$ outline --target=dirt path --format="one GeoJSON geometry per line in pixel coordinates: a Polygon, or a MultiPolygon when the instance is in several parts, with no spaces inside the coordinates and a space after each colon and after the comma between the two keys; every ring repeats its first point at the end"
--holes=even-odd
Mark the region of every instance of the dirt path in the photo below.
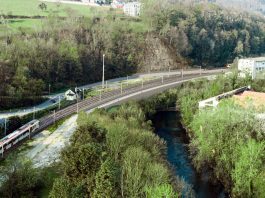
{"type": "Polygon", "coordinates": [[[59,161],[60,152],[69,142],[69,140],[71,136],[75,130],[77,126],[76,119],[77,121],[77,115],[75,115],[65,121],[57,130],[52,133],[46,130],[40,133],[34,137],[32,141],[28,142],[26,146],[30,147],[30,149],[27,149],[23,152],[21,154],[26,156],[31,159],[35,167],[41,167],[48,166],[53,163],[59,161]]]}

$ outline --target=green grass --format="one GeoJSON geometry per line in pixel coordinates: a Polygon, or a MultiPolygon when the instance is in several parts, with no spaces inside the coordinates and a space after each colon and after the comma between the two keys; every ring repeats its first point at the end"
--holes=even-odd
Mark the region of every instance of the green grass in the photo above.
{"type": "Polygon", "coordinates": [[[84,16],[90,16],[93,10],[100,9],[105,9],[100,7],[99,8],[82,5],[78,5],[57,3],[52,3],[44,2],[47,6],[47,10],[46,11],[42,11],[38,6],[41,2],[37,0],[1,0],[1,2],[0,13],[4,14],[22,16],[48,16],[50,13],[55,12],[59,14],[61,16],[67,16],[67,14],[78,14],[84,16]]]}
{"type": "Polygon", "coordinates": [[[110,113],[114,113],[118,111],[120,107],[120,105],[117,105],[107,108],[107,112],[110,113]]]}
{"type": "Polygon", "coordinates": [[[64,118],[57,121],[53,124],[48,127],[47,130],[51,132],[52,133],[58,129],[69,117],[70,117],[72,116],[68,116],[64,118]]]}
{"type": "Polygon", "coordinates": [[[6,19],[6,24],[0,24],[0,35],[4,35],[9,33],[11,32],[16,33],[20,31],[29,32],[36,30],[37,31],[41,28],[42,24],[42,19],[8,19],[7,21],[6,19]]]}
{"type": "Polygon", "coordinates": [[[43,19],[33,19],[26,18],[25,20],[22,16],[28,17],[32,17],[41,16],[43,17],[55,14],[61,17],[74,16],[81,16],[90,17],[94,15],[106,13],[109,8],[99,7],[94,7],[83,5],[79,5],[56,3],[52,3],[44,2],[47,6],[47,10],[42,11],[38,6],[41,2],[37,0],[0,0],[0,15],[7,15],[18,16],[18,18],[12,19],[5,19],[4,21],[0,19],[0,36],[4,36],[5,34],[9,34],[10,32],[15,33],[19,32],[21,30],[28,32],[40,29],[43,19]]]}

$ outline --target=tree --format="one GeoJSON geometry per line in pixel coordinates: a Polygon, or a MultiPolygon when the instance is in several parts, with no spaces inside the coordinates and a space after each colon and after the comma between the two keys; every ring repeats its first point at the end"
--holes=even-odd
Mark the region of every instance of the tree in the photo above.
{"type": "Polygon", "coordinates": [[[88,178],[89,180],[93,180],[95,175],[99,168],[101,164],[102,152],[102,147],[100,144],[94,143],[87,143],[87,144],[75,146],[70,146],[65,149],[62,153],[62,159],[64,163],[64,169],[67,176],[68,177],[73,180],[85,179],[88,178]]]}
{"type": "Polygon", "coordinates": [[[235,168],[232,173],[232,177],[234,182],[233,194],[236,196],[241,197],[247,196],[245,197],[255,197],[256,194],[258,198],[260,193],[255,193],[264,187],[259,185],[261,185],[262,184],[257,181],[263,178],[262,171],[262,169],[264,174],[265,146],[265,142],[263,142],[259,143],[254,140],[250,140],[246,143],[248,144],[243,143],[239,144],[238,149],[239,155],[238,159],[235,163],[235,168]]]}
{"type": "Polygon", "coordinates": [[[118,189],[117,189],[119,178],[119,174],[117,166],[111,158],[107,158],[100,168],[96,175],[95,182],[96,183],[92,198],[93,197],[95,198],[99,198],[106,197],[110,198],[114,198],[118,197],[118,189]]]}
{"type": "Polygon", "coordinates": [[[175,198],[179,197],[177,193],[175,192],[174,191],[171,185],[165,184],[163,184],[158,186],[152,187],[147,187],[146,190],[146,198],[164,198],[162,197],[169,198],[175,198]]]}
{"type": "Polygon", "coordinates": [[[79,181],[76,183],[71,182],[71,181],[63,176],[59,178],[57,178],[54,182],[53,187],[49,195],[49,198],[74,198],[87,197],[86,186],[84,182],[83,181],[79,181]]]}
{"type": "Polygon", "coordinates": [[[1,176],[3,180],[3,183],[1,183],[0,192],[0,196],[3,197],[34,197],[38,194],[40,189],[43,185],[43,181],[41,179],[41,171],[35,168],[33,168],[32,163],[28,160],[23,160],[19,159],[18,160],[16,156],[12,156],[7,159],[7,166],[3,167],[1,171],[1,176]]]}
{"type": "Polygon", "coordinates": [[[47,5],[43,2],[38,5],[39,9],[43,10],[41,11],[47,10],[47,5]]]}

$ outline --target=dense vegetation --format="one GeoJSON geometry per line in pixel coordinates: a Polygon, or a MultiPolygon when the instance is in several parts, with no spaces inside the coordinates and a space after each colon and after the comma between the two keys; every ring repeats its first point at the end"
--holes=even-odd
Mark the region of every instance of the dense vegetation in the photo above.
{"type": "Polygon", "coordinates": [[[170,90],[144,101],[140,103],[150,117],[155,113],[154,107],[161,108],[165,108],[176,104],[182,114],[182,121],[190,137],[190,153],[195,167],[199,170],[204,170],[207,166],[213,181],[217,179],[223,183],[227,191],[233,197],[263,197],[265,193],[264,191],[265,157],[265,147],[264,121],[257,119],[255,115],[259,112],[263,112],[264,108],[256,109],[251,103],[244,108],[231,99],[225,100],[215,109],[210,108],[203,110],[198,110],[198,102],[204,99],[247,85],[251,85],[252,90],[265,92],[265,80],[255,80],[238,78],[236,73],[227,77],[219,77],[214,81],[202,80],[186,83],[178,88],[170,90]]]}
{"type": "Polygon", "coordinates": [[[223,181],[226,188],[230,190],[233,197],[263,197],[265,194],[264,188],[265,160],[265,140],[264,129],[255,117],[254,112],[249,109],[243,109],[232,101],[224,101],[216,110],[205,110],[197,113],[194,118],[190,126],[194,136],[192,139],[191,147],[197,152],[194,159],[197,168],[202,168],[206,164],[210,164],[212,167],[216,176],[223,181]]]}
{"type": "Polygon", "coordinates": [[[222,102],[218,108],[212,109],[198,110],[198,101],[239,87],[251,84],[256,91],[264,91],[265,80],[254,81],[238,79],[236,75],[226,78],[218,78],[217,80],[210,82],[205,81],[193,83],[189,83],[180,90],[178,96],[178,104],[182,113],[183,121],[187,127],[191,138],[191,142],[190,146],[191,152],[195,166],[199,169],[210,167],[218,179],[222,181],[227,191],[234,197],[264,197],[264,191],[265,155],[264,157],[265,146],[264,125],[254,116],[257,111],[253,106],[243,108],[231,100],[222,102]]]}
{"type": "Polygon", "coordinates": [[[223,66],[228,63],[233,61],[235,57],[246,56],[256,56],[264,53],[265,35],[265,21],[263,17],[252,15],[248,13],[239,13],[234,10],[225,10],[213,4],[202,4],[194,6],[186,6],[174,3],[172,1],[154,0],[147,0],[146,9],[144,13],[144,20],[148,22],[154,31],[155,30],[168,44],[168,45],[173,47],[177,53],[185,57],[189,57],[196,64],[208,66],[208,65],[223,66]]]}
{"type": "Polygon", "coordinates": [[[42,197],[47,197],[51,188],[53,184],[54,178],[59,176],[60,172],[58,168],[51,167],[45,168],[40,168],[36,169],[28,159],[22,159],[16,155],[9,155],[8,159],[1,161],[0,169],[1,171],[1,176],[0,197],[6,198],[29,197],[27,198],[42,197]]]}
{"type": "Polygon", "coordinates": [[[152,133],[151,129],[150,122],[146,122],[145,114],[137,104],[126,104],[108,113],[104,110],[99,110],[88,115],[84,113],[80,114],[78,120],[78,128],[70,140],[70,145],[63,150],[61,158],[63,171],[65,173],[61,177],[55,180],[53,188],[49,197],[142,197],[176,197],[175,190],[171,178],[169,169],[163,156],[165,151],[165,143],[152,133]]]}
{"type": "Polygon", "coordinates": [[[2,49],[0,53],[0,59],[3,60],[0,64],[1,73],[0,78],[1,85],[0,90],[0,95],[5,97],[1,97],[1,103],[0,108],[10,107],[17,101],[21,101],[16,105],[32,105],[31,99],[36,97],[42,95],[44,91],[48,92],[50,85],[52,91],[68,86],[73,87],[79,84],[92,82],[100,80],[102,71],[102,55],[105,54],[106,70],[106,78],[111,78],[133,73],[137,71],[138,60],[141,58],[143,51],[139,48],[142,44],[140,34],[138,37],[131,31],[126,22],[112,20],[107,18],[94,18],[94,20],[79,18],[72,18],[63,22],[58,18],[51,17],[47,22],[49,24],[40,32],[28,35],[22,32],[20,36],[19,35],[8,37],[2,42],[2,49]]]}

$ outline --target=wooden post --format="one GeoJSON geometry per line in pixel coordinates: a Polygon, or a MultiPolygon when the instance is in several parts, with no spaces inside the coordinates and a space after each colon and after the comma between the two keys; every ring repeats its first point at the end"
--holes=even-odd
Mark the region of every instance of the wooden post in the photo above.
{"type": "Polygon", "coordinates": [[[121,83],[121,95],[123,93],[122,82],[121,83]]]}

